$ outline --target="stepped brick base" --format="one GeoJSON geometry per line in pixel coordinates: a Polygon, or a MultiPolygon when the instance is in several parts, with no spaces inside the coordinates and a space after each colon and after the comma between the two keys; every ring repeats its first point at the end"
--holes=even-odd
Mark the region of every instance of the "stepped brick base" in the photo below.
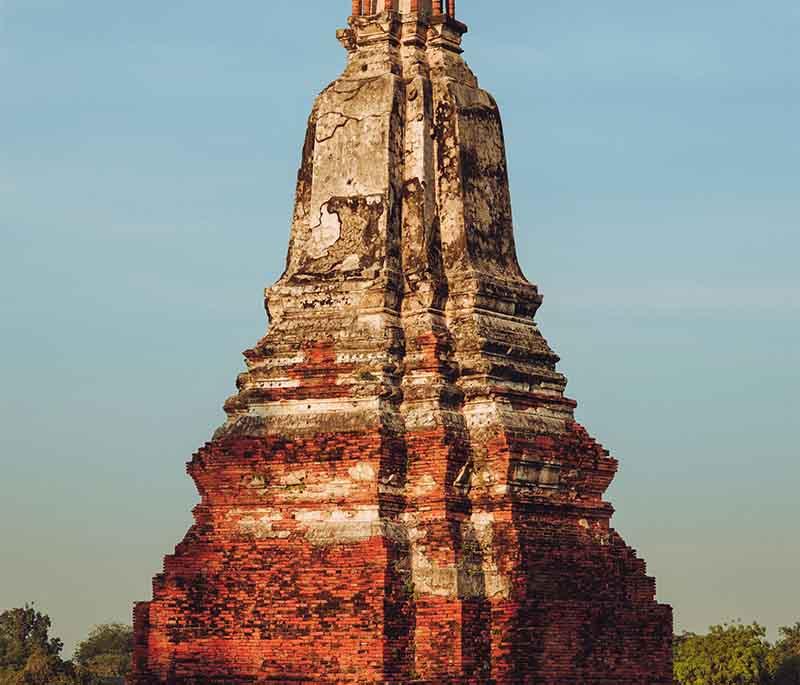
{"type": "MultiPolygon", "coordinates": [[[[666,685],[671,682],[671,610],[653,603],[654,582],[644,574],[644,565],[602,519],[568,518],[541,505],[481,506],[462,497],[450,498],[427,511],[414,511],[398,496],[379,492],[380,473],[409,468],[404,441],[379,435],[333,434],[300,441],[238,439],[208,444],[188,466],[204,498],[195,511],[196,522],[154,583],[154,601],[136,606],[136,685],[236,683],[528,683],[540,685],[666,685]],[[409,543],[421,518],[426,521],[426,562],[415,561],[409,543]],[[415,591],[415,580],[427,593],[415,591]]],[[[432,434],[418,440],[436,460],[442,446],[432,434]]],[[[424,461],[427,455],[417,447],[413,459],[424,461]]]]}

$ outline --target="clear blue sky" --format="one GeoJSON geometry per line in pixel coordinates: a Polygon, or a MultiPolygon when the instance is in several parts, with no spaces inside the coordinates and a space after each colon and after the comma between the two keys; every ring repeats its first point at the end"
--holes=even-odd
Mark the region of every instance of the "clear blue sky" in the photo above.
{"type": "MultiPolygon", "coordinates": [[[[333,36],[350,8],[347,0],[303,2],[217,1],[0,0],[0,543],[0,608],[35,600],[71,647],[94,623],[128,619],[132,601],[150,597],[149,580],[188,527],[196,493],[182,466],[222,420],[221,403],[233,391],[241,355],[265,330],[261,290],[277,277],[284,261],[296,169],[307,115],[314,95],[339,73],[345,55],[333,36]]],[[[470,25],[465,57],[504,111],[519,253],[526,272],[546,295],[540,325],[562,358],[581,421],[621,460],[621,471],[609,495],[617,507],[616,526],[647,560],[663,601],[674,604],[678,627],[697,630],[727,618],[759,619],[772,629],[800,619],[798,526],[800,338],[800,40],[800,5],[794,0],[672,0],[667,3],[506,0],[502,3],[459,0],[461,18],[470,25]]]]}

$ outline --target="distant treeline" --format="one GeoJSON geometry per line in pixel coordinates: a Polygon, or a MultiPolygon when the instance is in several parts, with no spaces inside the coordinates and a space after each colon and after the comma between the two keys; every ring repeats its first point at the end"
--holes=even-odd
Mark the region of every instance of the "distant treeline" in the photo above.
{"type": "Polygon", "coordinates": [[[800,685],[800,623],[779,629],[779,639],[773,645],[767,640],[765,628],[757,623],[746,625],[736,622],[728,624],[712,626],[707,634],[701,635],[686,633],[675,638],[674,645],[675,666],[674,671],[677,685],[800,685]]]}
{"type": "MultiPolygon", "coordinates": [[[[51,619],[30,605],[20,608],[7,610],[0,614],[0,685],[121,685],[131,666],[133,638],[132,627],[120,624],[97,625],[78,646],[71,660],[62,660],[63,641],[50,635],[51,619]]],[[[704,635],[685,633],[675,637],[674,645],[676,685],[800,685],[800,623],[780,629],[777,643],[767,641],[765,628],[755,623],[747,625],[738,622],[711,627],[704,635]]]]}
{"type": "Polygon", "coordinates": [[[8,610],[0,613],[0,685],[122,685],[131,665],[133,640],[132,627],[120,624],[106,624],[95,627],[78,646],[71,660],[62,660],[63,642],[58,638],[50,636],[51,619],[30,605],[8,610]]]}

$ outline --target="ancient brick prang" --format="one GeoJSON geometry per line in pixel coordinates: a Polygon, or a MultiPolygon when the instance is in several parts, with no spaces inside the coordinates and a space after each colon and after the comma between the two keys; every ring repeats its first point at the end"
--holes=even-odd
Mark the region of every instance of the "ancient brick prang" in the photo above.
{"type": "Polygon", "coordinates": [[[245,354],[247,369],[237,380],[238,393],[226,402],[227,421],[187,465],[201,496],[193,525],[153,583],[153,601],[137,605],[133,685],[335,684],[664,685],[671,683],[671,609],[655,602],[655,585],[643,563],[610,527],[612,507],[602,499],[618,465],[578,424],[554,355],[533,320],[542,298],[522,274],[515,253],[504,144],[498,108],[460,57],[464,25],[455,19],[455,2],[434,0],[355,1],[349,27],[338,34],[349,55],[346,71],[315,100],[303,149],[286,271],[265,296],[270,323],[267,335],[245,354]]]}

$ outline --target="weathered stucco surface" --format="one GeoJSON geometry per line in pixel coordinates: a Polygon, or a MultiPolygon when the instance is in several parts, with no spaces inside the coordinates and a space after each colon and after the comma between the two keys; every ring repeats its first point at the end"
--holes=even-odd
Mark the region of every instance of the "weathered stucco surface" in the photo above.
{"type": "Polygon", "coordinates": [[[237,380],[238,393],[226,402],[227,421],[187,466],[201,494],[194,525],[154,582],[154,599],[136,608],[135,685],[207,683],[535,683],[539,685],[665,685],[671,682],[671,613],[654,599],[654,580],[609,524],[613,508],[601,498],[616,472],[617,463],[576,423],[555,356],[533,320],[542,298],[520,270],[515,251],[504,142],[498,107],[461,58],[461,39],[466,27],[429,0],[406,0],[398,6],[383,0],[368,7],[357,1],[348,28],[338,33],[349,57],[344,73],[319,95],[313,107],[303,148],[286,270],[265,296],[271,327],[246,356],[247,369],[237,380]]]}

